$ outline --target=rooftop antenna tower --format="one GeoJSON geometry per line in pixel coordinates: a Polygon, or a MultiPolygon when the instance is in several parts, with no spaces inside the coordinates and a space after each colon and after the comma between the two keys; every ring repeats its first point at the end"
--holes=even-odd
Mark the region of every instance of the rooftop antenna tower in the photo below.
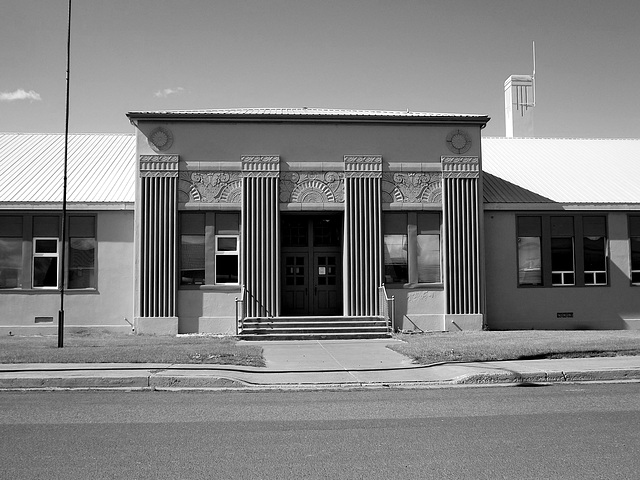
{"type": "Polygon", "coordinates": [[[532,45],[533,57],[533,71],[531,75],[512,75],[504,82],[505,100],[505,131],[507,137],[520,137],[533,136],[533,113],[532,109],[536,106],[536,83],[535,78],[536,62],[535,41],[532,45]]]}

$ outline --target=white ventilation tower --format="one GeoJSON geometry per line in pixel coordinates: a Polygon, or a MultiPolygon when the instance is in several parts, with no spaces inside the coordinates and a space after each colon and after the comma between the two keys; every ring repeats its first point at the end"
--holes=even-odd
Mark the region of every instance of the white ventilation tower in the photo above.
{"type": "Polygon", "coordinates": [[[505,133],[506,137],[534,137],[533,109],[536,105],[535,84],[535,41],[533,44],[533,71],[532,75],[512,75],[508,77],[504,84],[505,100],[505,133]]]}

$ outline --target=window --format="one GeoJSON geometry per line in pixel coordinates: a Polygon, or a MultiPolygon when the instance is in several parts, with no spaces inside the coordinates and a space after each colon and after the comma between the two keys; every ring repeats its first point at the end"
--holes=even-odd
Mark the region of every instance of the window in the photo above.
{"type": "Polygon", "coordinates": [[[180,215],[180,282],[181,286],[215,284],[221,285],[228,284],[238,285],[239,281],[239,213],[233,213],[197,212],[199,213],[183,212],[180,215]]]}
{"type": "MultiPolygon", "coordinates": [[[[44,214],[0,215],[0,289],[31,288],[41,290],[55,290],[60,288],[61,274],[61,249],[63,245],[61,235],[61,214],[44,214]]],[[[95,215],[77,215],[73,214],[68,216],[67,243],[65,241],[66,255],[65,287],[69,289],[81,289],[96,288],[96,224],[95,215]]]]}
{"type": "Polygon", "coordinates": [[[575,285],[575,279],[574,233],[573,217],[567,216],[565,217],[551,217],[551,253],[552,285],[575,285]]]}
{"type": "Polygon", "coordinates": [[[95,232],[95,217],[91,216],[71,216],[69,220],[68,258],[67,263],[67,289],[83,289],[96,287],[95,262],[96,243],[95,232]]]}
{"type": "Polygon", "coordinates": [[[517,244],[518,252],[518,281],[519,285],[542,285],[542,256],[541,243],[542,236],[541,219],[539,216],[531,217],[519,217],[517,226],[518,232],[517,244]]]}
{"type": "Polygon", "coordinates": [[[634,216],[629,216],[629,228],[630,250],[631,281],[633,284],[640,285],[640,216],[634,216]]]}
{"type": "Polygon", "coordinates": [[[180,245],[180,285],[201,285],[205,283],[205,213],[182,213],[180,221],[181,226],[180,245]]]}
{"type": "Polygon", "coordinates": [[[518,268],[518,286],[595,286],[608,284],[608,256],[607,217],[603,215],[526,215],[516,217],[518,268]]]}
{"type": "Polygon", "coordinates": [[[419,283],[432,284],[441,282],[441,213],[411,212],[409,213],[385,213],[384,218],[384,281],[389,284],[394,283],[419,283]]]}
{"type": "Polygon", "coordinates": [[[584,281],[585,285],[607,285],[607,259],[608,255],[607,250],[606,223],[605,217],[601,216],[584,216],[582,220],[583,222],[583,241],[584,263],[584,281]]]}
{"type": "Polygon", "coordinates": [[[32,288],[58,288],[59,272],[58,274],[59,238],[60,217],[56,216],[33,216],[33,245],[32,274],[32,288]]]}
{"type": "Polygon", "coordinates": [[[220,213],[215,215],[215,284],[239,284],[239,223],[237,214],[226,214],[220,213]]]}
{"type": "Polygon", "coordinates": [[[441,271],[440,248],[441,243],[440,226],[440,215],[437,213],[417,213],[418,224],[417,237],[417,259],[418,283],[437,283],[441,282],[441,271]]]}
{"type": "Polygon", "coordinates": [[[23,254],[22,250],[23,242],[23,218],[20,216],[0,216],[0,289],[17,288],[22,286],[22,272],[23,254]]]}
{"type": "Polygon", "coordinates": [[[384,215],[384,273],[385,283],[408,283],[409,279],[408,272],[408,251],[407,218],[406,214],[394,213],[389,213],[384,215]]]}

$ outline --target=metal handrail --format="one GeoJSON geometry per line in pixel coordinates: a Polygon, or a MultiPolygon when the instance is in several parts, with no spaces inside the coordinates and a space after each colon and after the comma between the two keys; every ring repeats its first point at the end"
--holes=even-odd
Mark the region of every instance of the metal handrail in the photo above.
{"type": "Polygon", "coordinates": [[[238,335],[242,332],[244,319],[245,319],[245,304],[244,306],[246,289],[244,283],[241,287],[241,291],[240,298],[236,297],[235,300],[236,327],[236,335],[238,335]]]}
{"type": "Polygon", "coordinates": [[[384,283],[378,287],[379,295],[379,306],[378,306],[380,315],[384,317],[387,326],[387,330],[391,333],[395,331],[396,327],[395,316],[395,296],[389,297],[386,290],[384,283]]]}

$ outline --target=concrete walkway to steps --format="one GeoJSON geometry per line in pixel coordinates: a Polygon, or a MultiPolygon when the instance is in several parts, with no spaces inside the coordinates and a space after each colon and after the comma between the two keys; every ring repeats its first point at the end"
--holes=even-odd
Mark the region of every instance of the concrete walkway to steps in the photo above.
{"type": "Polygon", "coordinates": [[[136,390],[211,389],[286,389],[420,387],[474,384],[521,384],[555,382],[606,381],[640,381],[640,356],[601,357],[578,359],[536,360],[466,363],[447,363],[423,366],[411,364],[410,360],[385,346],[397,341],[390,339],[373,340],[349,340],[257,342],[264,350],[267,367],[248,367],[217,365],[138,364],[0,364],[0,389],[129,389],[136,390]]]}

